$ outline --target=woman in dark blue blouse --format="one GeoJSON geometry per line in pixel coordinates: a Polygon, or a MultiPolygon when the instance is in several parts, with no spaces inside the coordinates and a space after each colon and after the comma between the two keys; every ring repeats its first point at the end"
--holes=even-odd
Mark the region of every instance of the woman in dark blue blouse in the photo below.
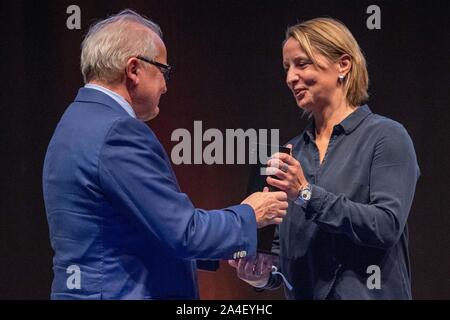
{"type": "MultiPolygon", "coordinates": [[[[279,254],[278,269],[285,277],[287,299],[411,299],[407,220],[413,199],[419,170],[413,144],[405,128],[399,123],[371,112],[368,106],[363,104],[367,99],[368,77],[365,59],[354,37],[342,23],[328,18],[316,18],[288,28],[283,48],[283,63],[286,73],[286,82],[300,108],[312,118],[303,132],[287,144],[292,150],[291,155],[279,153],[269,162],[271,173],[279,178],[267,177],[268,184],[287,192],[290,202],[288,213],[278,231],[279,239],[275,241],[273,251],[279,254]]],[[[271,273],[272,260],[270,256],[259,255],[257,260],[249,258],[230,262],[237,270],[239,277],[257,287],[276,288],[283,282],[279,273],[271,273]]]]}

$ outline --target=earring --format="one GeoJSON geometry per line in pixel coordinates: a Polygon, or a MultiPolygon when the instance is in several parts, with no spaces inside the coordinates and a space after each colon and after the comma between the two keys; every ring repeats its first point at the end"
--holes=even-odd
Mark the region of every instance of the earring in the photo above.
{"type": "Polygon", "coordinates": [[[338,77],[340,82],[344,82],[343,81],[345,77],[344,75],[339,75],[338,77]]]}

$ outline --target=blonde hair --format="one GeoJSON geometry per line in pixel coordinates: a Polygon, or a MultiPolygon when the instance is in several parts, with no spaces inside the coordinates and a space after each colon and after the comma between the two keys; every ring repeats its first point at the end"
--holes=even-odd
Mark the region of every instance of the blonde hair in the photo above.
{"type": "Polygon", "coordinates": [[[308,57],[313,62],[316,67],[320,67],[317,61],[314,57],[314,52],[319,53],[326,57],[331,61],[335,62],[344,54],[351,56],[351,67],[343,82],[345,95],[349,104],[356,107],[368,99],[368,95],[367,91],[369,82],[365,58],[358,44],[352,34],[344,24],[334,19],[328,18],[315,18],[287,28],[285,42],[290,38],[296,39],[308,57]]]}
{"type": "Polygon", "coordinates": [[[157,54],[156,49],[150,29],[162,38],[161,30],[158,25],[128,8],[114,15],[91,26],[82,43],[81,58],[81,70],[83,77],[85,83],[95,80],[105,81],[109,83],[119,81],[123,74],[126,62],[131,57],[141,55],[153,59],[157,54]]]}

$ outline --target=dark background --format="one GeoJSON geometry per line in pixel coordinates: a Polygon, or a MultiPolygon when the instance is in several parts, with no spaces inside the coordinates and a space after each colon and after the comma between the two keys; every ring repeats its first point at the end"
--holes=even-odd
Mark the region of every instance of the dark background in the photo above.
{"type": "MultiPolygon", "coordinates": [[[[329,16],[342,20],[353,33],[366,55],[370,79],[370,106],[372,111],[397,120],[406,127],[414,142],[422,175],[419,181],[409,220],[413,294],[415,299],[450,299],[450,229],[448,179],[450,83],[449,8],[445,1],[216,1],[19,1],[0,1],[1,50],[0,159],[0,299],[48,299],[52,280],[51,261],[52,257],[41,187],[41,171],[46,148],[58,120],[82,84],[79,68],[80,43],[91,22],[128,7],[134,9],[159,23],[163,30],[169,61],[175,68],[167,93],[161,100],[161,114],[149,124],[159,137],[169,154],[175,143],[170,141],[170,135],[176,128],[185,128],[192,132],[194,120],[202,120],[204,129],[279,128],[282,143],[299,133],[306,123],[285,85],[281,62],[281,45],[286,27],[303,20],[321,16],[329,16]],[[66,25],[66,8],[73,3],[81,7],[82,30],[67,30],[66,25]],[[366,25],[366,7],[375,3],[381,7],[381,30],[367,30],[366,25]]],[[[243,165],[183,165],[174,167],[182,189],[189,195],[196,206],[208,209],[227,206],[241,201],[245,195],[248,178],[248,167],[243,165]]],[[[227,264],[223,263],[219,273],[200,273],[201,296],[205,299],[267,299],[282,298],[282,291],[257,293],[236,278],[227,264]]]]}

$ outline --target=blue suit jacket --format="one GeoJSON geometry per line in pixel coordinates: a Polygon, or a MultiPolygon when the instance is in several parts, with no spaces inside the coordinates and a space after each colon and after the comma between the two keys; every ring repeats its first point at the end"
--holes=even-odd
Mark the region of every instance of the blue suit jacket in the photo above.
{"type": "Polygon", "coordinates": [[[231,259],[236,253],[254,255],[256,250],[256,222],[252,208],[247,205],[239,205],[220,210],[207,211],[194,208],[187,195],[181,192],[164,149],[150,128],[144,123],[129,116],[115,101],[105,94],[93,89],[81,88],[76,98],[63,115],[50,142],[44,162],[43,181],[44,198],[49,226],[51,244],[55,252],[53,262],[54,277],[51,298],[59,299],[198,299],[195,259],[231,259]]]}

